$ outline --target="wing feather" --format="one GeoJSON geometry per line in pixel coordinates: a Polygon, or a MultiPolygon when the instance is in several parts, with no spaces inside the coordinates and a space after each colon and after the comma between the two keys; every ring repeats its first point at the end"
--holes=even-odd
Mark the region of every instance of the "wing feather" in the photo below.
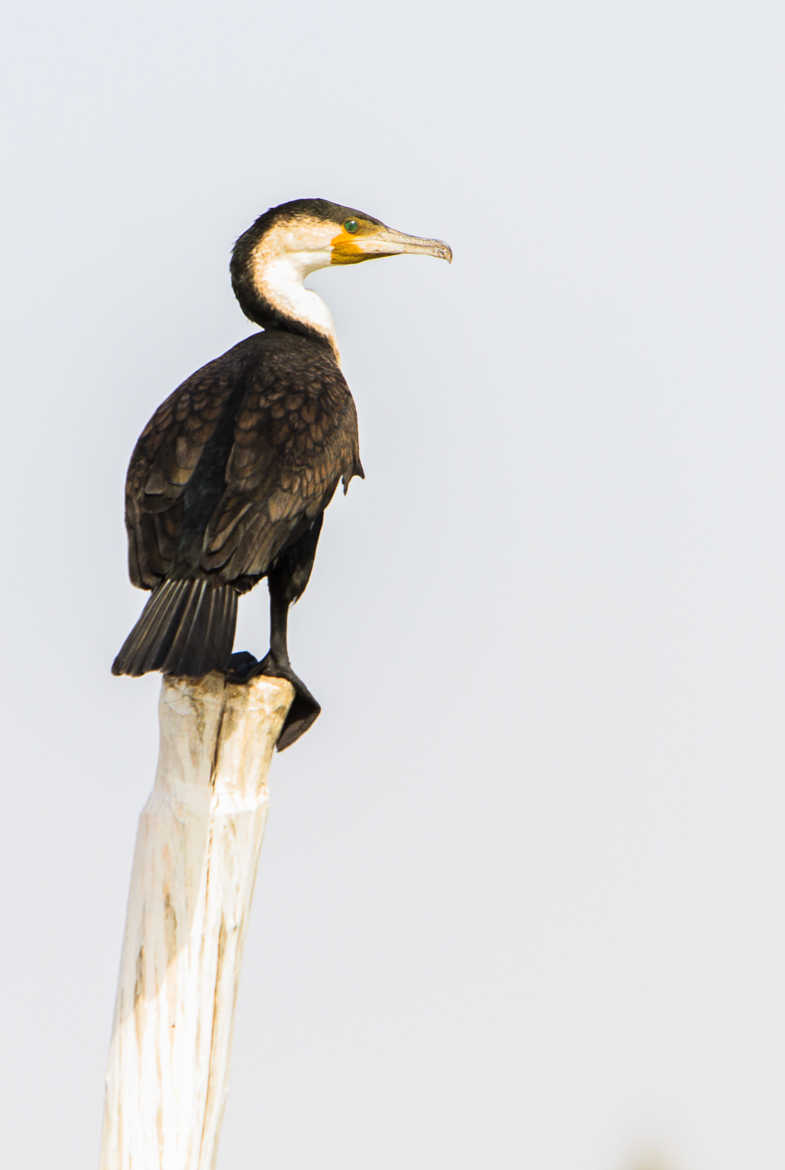
{"type": "Polygon", "coordinates": [[[217,368],[222,358],[195,373],[173,392],[154,414],[140,436],[131,458],[126,481],[126,522],[129,538],[129,573],[133,583],[146,588],[153,588],[172,568],[184,519],[183,495],[236,387],[237,368],[217,368]]]}
{"type": "Polygon", "coordinates": [[[324,511],[342,477],[351,478],[359,466],[356,412],[347,386],[336,365],[327,363],[300,371],[287,368],[281,375],[265,366],[255,372],[235,422],[234,444],[226,467],[226,490],[207,527],[203,544],[202,565],[227,580],[263,574],[300,529],[324,511]]]}
{"type": "Polygon", "coordinates": [[[259,334],[192,375],[158,408],[137,442],[128,471],[126,486],[126,521],[129,538],[129,570],[133,583],[150,589],[172,573],[191,572],[233,583],[265,574],[283,549],[325,509],[341,479],[345,486],[354,474],[361,475],[355,406],[342,375],[329,353],[304,339],[259,334]],[[183,568],[184,542],[193,562],[183,568]]]}

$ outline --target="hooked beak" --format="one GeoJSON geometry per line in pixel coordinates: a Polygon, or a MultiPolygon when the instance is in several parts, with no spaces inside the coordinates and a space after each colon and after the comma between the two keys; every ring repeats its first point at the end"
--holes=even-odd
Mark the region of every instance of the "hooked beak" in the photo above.
{"type": "Polygon", "coordinates": [[[341,235],[333,240],[332,255],[332,263],[354,263],[374,258],[378,258],[407,253],[433,256],[452,263],[452,250],[449,245],[440,240],[417,237],[400,232],[383,225],[373,225],[373,229],[354,236],[341,235]]]}

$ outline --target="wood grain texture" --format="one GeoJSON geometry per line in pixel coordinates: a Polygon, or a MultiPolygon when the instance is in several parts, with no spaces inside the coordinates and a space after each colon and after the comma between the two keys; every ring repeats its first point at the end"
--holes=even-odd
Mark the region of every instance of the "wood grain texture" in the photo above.
{"type": "Polygon", "coordinates": [[[294,692],[286,680],[260,677],[245,685],[230,685],[217,673],[198,680],[164,677],[160,701],[160,751],[155,785],[139,820],[106,1084],[101,1170],[214,1170],[225,1101],[233,1019],[243,946],[267,811],[267,776],[272,752],[294,692]]]}

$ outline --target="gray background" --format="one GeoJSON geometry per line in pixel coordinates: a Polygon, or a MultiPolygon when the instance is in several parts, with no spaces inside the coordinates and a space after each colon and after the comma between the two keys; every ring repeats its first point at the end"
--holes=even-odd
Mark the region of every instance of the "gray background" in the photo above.
{"type": "MultiPolygon", "coordinates": [[[[42,2],[18,11],[3,37],[6,101],[3,238],[3,579],[2,1080],[4,1158],[15,1167],[91,1166],[97,1158],[103,1077],[136,818],[153,779],[158,679],[112,680],[107,668],[143,602],[126,580],[121,484],[133,441],[155,406],[187,374],[250,332],[231,295],[226,266],[232,240],[269,204],[318,194],[365,209],[403,230],[450,240],[454,266],[410,257],[318,274],[313,283],[330,303],[359,412],[366,479],[331,506],[311,587],[292,617],[293,662],[325,705],[314,731],[273,765],[273,802],[242,980],[221,1166],[628,1168],[651,1152],[664,1166],[704,1170],[783,1165],[782,725],[783,665],[783,270],[782,29],[775,4],[488,3],[448,13],[433,3],[303,5],[42,2]]],[[[262,589],[244,601],[239,645],[266,649],[266,599],[262,589]]]]}

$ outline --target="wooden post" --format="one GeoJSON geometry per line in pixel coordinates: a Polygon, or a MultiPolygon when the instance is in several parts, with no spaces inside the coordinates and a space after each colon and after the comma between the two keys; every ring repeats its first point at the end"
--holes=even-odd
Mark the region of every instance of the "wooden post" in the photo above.
{"type": "Polygon", "coordinates": [[[213,1170],[226,1095],[233,1017],[244,938],[267,811],[267,774],[274,746],[294,693],[289,682],[261,676],[244,685],[227,684],[220,674],[197,680],[165,677],[160,698],[160,751],[155,785],[139,821],[106,1082],[101,1170],[213,1170]]]}

